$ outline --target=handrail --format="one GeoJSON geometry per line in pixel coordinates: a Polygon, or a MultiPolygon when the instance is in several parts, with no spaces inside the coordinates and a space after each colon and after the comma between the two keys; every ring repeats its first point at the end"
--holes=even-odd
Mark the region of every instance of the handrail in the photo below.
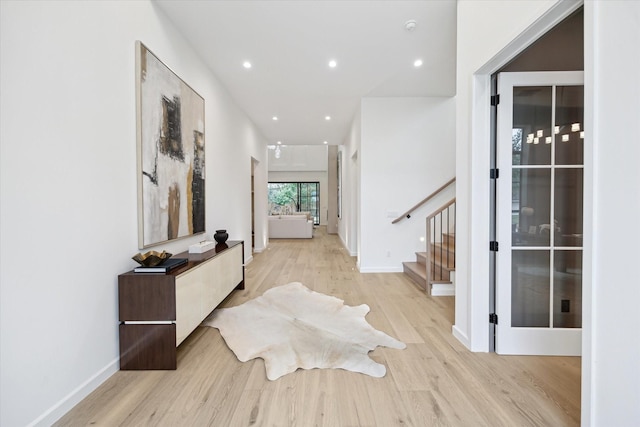
{"type": "Polygon", "coordinates": [[[392,225],[400,221],[405,218],[410,218],[411,216],[410,214],[417,209],[434,197],[443,190],[456,181],[455,177],[448,181],[421,201],[397,218],[392,221],[392,225]]]}
{"type": "Polygon", "coordinates": [[[434,211],[434,213],[433,213],[427,217],[427,221],[435,217],[443,211],[457,201],[455,197],[443,205],[439,208],[434,211]]]}

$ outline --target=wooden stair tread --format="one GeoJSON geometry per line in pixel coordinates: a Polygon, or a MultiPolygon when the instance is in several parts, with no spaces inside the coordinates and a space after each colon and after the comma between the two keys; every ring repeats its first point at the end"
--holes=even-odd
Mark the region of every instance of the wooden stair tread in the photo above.
{"type": "Polygon", "coordinates": [[[436,287],[437,295],[453,295],[453,277],[455,270],[455,232],[445,232],[441,234],[441,242],[428,243],[429,256],[432,258],[428,260],[426,251],[415,252],[416,262],[403,262],[403,271],[416,283],[422,287],[431,294],[436,287]],[[427,284],[427,262],[429,262],[431,267],[431,280],[427,284]]]}
{"type": "Polygon", "coordinates": [[[443,239],[443,243],[454,250],[455,250],[455,233],[443,233],[442,237],[443,239]]]}
{"type": "Polygon", "coordinates": [[[404,273],[408,275],[416,284],[426,291],[427,289],[426,270],[426,266],[417,262],[403,262],[403,269],[404,273]]]}
{"type": "Polygon", "coordinates": [[[426,266],[423,264],[416,262],[403,262],[403,266],[411,270],[426,280],[426,266]]]}
{"type": "Polygon", "coordinates": [[[454,271],[455,269],[455,259],[451,254],[447,260],[446,254],[442,254],[444,258],[441,258],[441,256],[439,252],[434,252],[434,257],[431,262],[437,264],[438,268],[442,265],[443,269],[446,269],[450,271],[454,271]]]}
{"type": "Polygon", "coordinates": [[[446,243],[441,243],[437,242],[439,243],[431,243],[431,247],[433,251],[438,251],[442,250],[444,252],[448,252],[452,254],[455,254],[455,247],[450,245],[446,243]]]}

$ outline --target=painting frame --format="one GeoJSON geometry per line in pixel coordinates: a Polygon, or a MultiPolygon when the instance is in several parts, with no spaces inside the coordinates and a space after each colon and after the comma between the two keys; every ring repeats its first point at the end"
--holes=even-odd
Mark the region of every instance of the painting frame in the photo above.
{"type": "Polygon", "coordinates": [[[140,249],[156,246],[163,243],[205,233],[205,99],[161,61],[154,53],[138,40],[135,45],[136,59],[136,96],[138,245],[140,249]]]}

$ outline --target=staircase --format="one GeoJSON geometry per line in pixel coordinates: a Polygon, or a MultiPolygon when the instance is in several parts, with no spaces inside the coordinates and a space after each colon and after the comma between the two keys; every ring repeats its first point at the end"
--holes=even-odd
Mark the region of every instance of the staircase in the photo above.
{"type": "Polygon", "coordinates": [[[427,252],[416,252],[416,262],[403,262],[403,270],[411,279],[432,296],[455,296],[455,198],[427,218],[427,252]]]}
{"type": "MultiPolygon", "coordinates": [[[[456,200],[454,198],[427,217],[426,224],[427,231],[426,236],[426,252],[416,252],[416,262],[403,262],[403,271],[422,288],[432,296],[455,296],[455,222],[456,200]]],[[[440,194],[457,181],[455,177],[448,181],[402,215],[393,220],[392,224],[411,218],[411,214],[430,200],[440,194]]]]}

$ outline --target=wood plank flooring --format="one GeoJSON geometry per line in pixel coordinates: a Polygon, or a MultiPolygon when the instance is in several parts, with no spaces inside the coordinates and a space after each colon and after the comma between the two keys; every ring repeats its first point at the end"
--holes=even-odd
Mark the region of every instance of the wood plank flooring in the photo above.
{"type": "Polygon", "coordinates": [[[379,348],[370,353],[373,359],[387,366],[387,375],[380,379],[341,370],[299,370],[274,381],[267,380],[262,359],[241,363],[235,358],[216,329],[201,326],[178,348],[178,369],[174,371],[119,371],[57,422],[55,426],[303,426],[578,426],[580,422],[580,358],[504,356],[470,352],[451,335],[454,312],[454,297],[429,297],[403,274],[359,274],[354,260],[342,246],[337,236],[326,234],[324,227],[319,227],[311,240],[272,240],[268,249],[254,257],[246,270],[246,290],[234,292],[221,306],[234,306],[260,295],[269,288],[295,281],[301,282],[313,290],[341,298],[349,305],[369,304],[371,311],[366,318],[373,326],[407,343],[407,350],[379,348]]]}

